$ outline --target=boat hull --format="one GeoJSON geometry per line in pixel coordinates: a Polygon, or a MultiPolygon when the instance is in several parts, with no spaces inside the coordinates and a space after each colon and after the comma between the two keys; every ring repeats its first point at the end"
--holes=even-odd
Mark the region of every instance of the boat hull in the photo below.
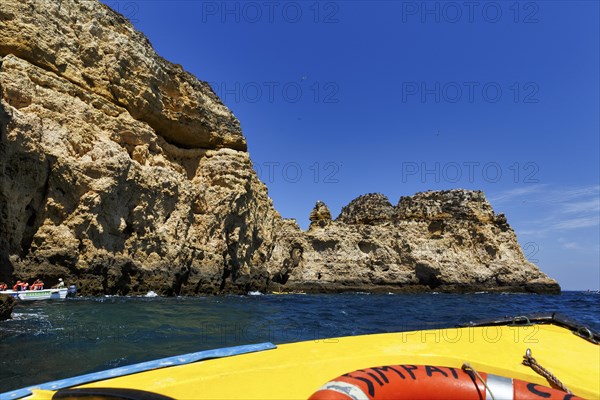
{"type": "Polygon", "coordinates": [[[49,289],[37,290],[17,291],[9,290],[5,291],[1,291],[0,294],[3,294],[11,296],[16,299],[22,301],[54,300],[65,299],[68,293],[68,288],[62,288],[60,289],[49,289]]]}
{"type": "Polygon", "coordinates": [[[173,398],[218,399],[306,399],[328,381],[345,373],[370,367],[401,364],[420,365],[433,365],[459,369],[468,362],[475,370],[549,387],[548,381],[521,362],[528,347],[539,363],[556,375],[575,395],[586,398],[600,398],[600,350],[598,345],[576,335],[569,329],[554,325],[506,325],[498,326],[470,327],[381,334],[318,340],[267,347],[254,352],[208,359],[200,359],[178,366],[158,360],[150,370],[127,372],[133,366],[125,367],[125,376],[119,376],[115,370],[104,371],[105,377],[72,378],[25,389],[23,393],[33,393],[32,399],[50,399],[59,388],[120,388],[152,392],[173,398]]]}

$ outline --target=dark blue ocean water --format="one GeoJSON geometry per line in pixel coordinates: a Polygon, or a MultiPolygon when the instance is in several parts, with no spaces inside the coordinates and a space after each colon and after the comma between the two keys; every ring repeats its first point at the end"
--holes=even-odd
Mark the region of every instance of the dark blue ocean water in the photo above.
{"type": "Polygon", "coordinates": [[[600,330],[600,295],[581,292],[565,292],[561,295],[480,294],[462,294],[378,295],[370,294],[236,296],[180,298],[142,298],[128,297],[84,298],[19,304],[15,307],[12,320],[0,322],[0,392],[34,384],[167,356],[220,347],[269,341],[276,344],[329,337],[447,327],[482,319],[521,315],[536,312],[560,312],[596,330],[600,330]]]}

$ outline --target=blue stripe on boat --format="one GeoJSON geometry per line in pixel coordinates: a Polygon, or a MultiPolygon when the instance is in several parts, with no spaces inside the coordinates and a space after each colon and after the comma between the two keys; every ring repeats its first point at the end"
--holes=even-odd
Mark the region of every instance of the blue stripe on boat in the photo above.
{"type": "Polygon", "coordinates": [[[238,346],[204,351],[159,359],[88,374],[75,377],[32,386],[0,394],[0,400],[17,399],[31,395],[33,389],[46,390],[57,390],[93,382],[137,373],[167,367],[187,364],[208,359],[226,357],[267,350],[275,349],[277,346],[269,342],[257,344],[238,346]]]}

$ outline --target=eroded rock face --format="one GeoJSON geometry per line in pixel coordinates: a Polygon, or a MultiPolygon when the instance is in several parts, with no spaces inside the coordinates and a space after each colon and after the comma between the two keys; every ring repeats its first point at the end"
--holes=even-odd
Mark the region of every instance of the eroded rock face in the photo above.
{"type": "Polygon", "coordinates": [[[310,228],[317,227],[323,227],[329,224],[332,220],[330,211],[326,204],[321,201],[317,201],[317,202],[309,217],[310,222],[311,220],[310,228]]]}
{"type": "Polygon", "coordinates": [[[51,286],[61,277],[79,286],[84,294],[143,293],[151,289],[173,294],[241,292],[266,286],[267,277],[257,268],[269,255],[273,221],[278,218],[264,186],[255,175],[237,120],[207,85],[156,55],[147,40],[120,16],[96,1],[5,1],[0,7],[0,221],[0,280],[40,277],[51,286]]]}
{"type": "Polygon", "coordinates": [[[123,17],[97,1],[3,0],[0,12],[0,55],[10,54],[66,80],[85,91],[124,109],[135,119],[145,123],[168,142],[184,148],[208,148],[227,147],[245,151],[246,145],[239,122],[214,93],[208,84],[200,81],[177,65],[168,62],[157,55],[144,35],[139,32],[123,17]]]}
{"type": "Polygon", "coordinates": [[[366,224],[370,225],[388,222],[392,220],[394,212],[394,208],[385,195],[377,193],[371,193],[359,197],[350,202],[348,205],[342,208],[340,216],[335,220],[347,224],[366,224]]]}
{"type": "Polygon", "coordinates": [[[371,194],[359,197],[343,208],[341,215],[332,223],[320,228],[310,230],[304,235],[285,234],[280,240],[288,239],[289,245],[278,243],[279,252],[273,253],[272,264],[291,259],[292,249],[303,255],[292,271],[288,271],[287,285],[294,290],[349,291],[389,291],[393,292],[434,291],[462,292],[473,291],[523,291],[553,293],[561,291],[558,284],[525,259],[514,232],[502,214],[497,216],[481,191],[451,190],[419,193],[410,197],[403,197],[394,208],[382,194],[371,194]]]}
{"type": "Polygon", "coordinates": [[[476,221],[482,223],[487,223],[495,219],[495,215],[492,208],[481,191],[477,191],[456,190],[454,191],[437,191],[423,192],[413,196],[401,197],[394,213],[396,218],[400,220],[416,220],[441,221],[445,219],[459,219],[476,221]]]}
{"type": "Polygon", "coordinates": [[[429,192],[403,198],[395,208],[382,194],[364,195],[350,203],[334,222],[326,205],[319,202],[311,214],[311,229],[304,233],[294,221],[281,219],[253,169],[238,121],[207,85],[157,55],[146,39],[122,17],[96,1],[4,0],[0,5],[0,281],[40,278],[49,286],[61,279],[78,286],[83,295],[156,293],[185,295],[280,290],[285,287],[319,291],[363,290],[408,291],[433,290],[463,291],[474,290],[557,291],[559,286],[526,261],[504,215],[496,215],[482,193],[469,191],[429,192]]]}

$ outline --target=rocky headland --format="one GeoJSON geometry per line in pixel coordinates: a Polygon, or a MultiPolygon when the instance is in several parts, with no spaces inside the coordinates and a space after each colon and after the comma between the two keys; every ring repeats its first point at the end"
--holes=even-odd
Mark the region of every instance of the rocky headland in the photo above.
{"type": "Polygon", "coordinates": [[[506,291],[559,293],[559,285],[526,260],[513,232],[502,214],[496,214],[481,192],[461,190],[422,193],[402,198],[395,207],[381,194],[368,194],[351,201],[334,221],[326,205],[319,201],[310,215],[310,229],[303,232],[293,220],[282,219],[273,206],[266,188],[254,172],[239,122],[207,84],[157,55],[147,39],[120,15],[97,1],[4,0],[0,6],[0,282],[40,277],[50,286],[62,277],[85,295],[116,294],[144,294],[150,290],[167,295],[245,293],[251,290],[300,290],[322,292],[357,291],[506,291]]]}
{"type": "Polygon", "coordinates": [[[515,234],[503,214],[496,214],[482,192],[461,190],[420,192],[413,196],[402,197],[394,207],[383,194],[369,194],[361,196],[348,204],[334,221],[326,205],[319,201],[311,214],[311,225],[307,232],[301,231],[294,221],[284,221],[284,226],[276,240],[276,247],[269,264],[273,268],[277,265],[289,266],[284,275],[273,278],[285,283],[291,290],[330,291],[416,292],[433,290],[447,292],[499,291],[546,293],[559,291],[558,284],[525,259],[515,234]]]}

